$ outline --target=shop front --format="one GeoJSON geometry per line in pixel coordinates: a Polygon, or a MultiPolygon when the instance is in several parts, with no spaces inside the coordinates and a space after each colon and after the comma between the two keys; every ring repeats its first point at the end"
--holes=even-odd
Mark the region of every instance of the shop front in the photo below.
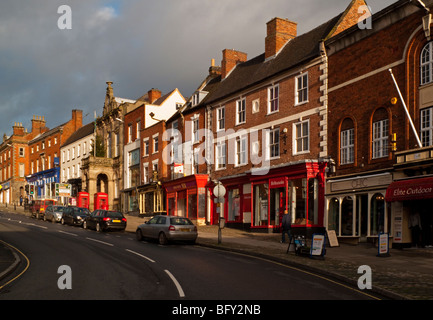
{"type": "MultiPolygon", "coordinates": [[[[303,227],[308,228],[323,227],[324,215],[324,176],[327,163],[312,161],[306,161],[297,164],[271,169],[267,175],[250,175],[240,178],[220,179],[227,191],[225,196],[224,209],[224,216],[229,226],[240,226],[249,228],[254,231],[279,232],[282,219],[285,211],[291,214],[292,222],[292,227],[303,227]]],[[[214,205],[213,217],[217,216],[214,205]]]]}
{"type": "Polygon", "coordinates": [[[52,198],[56,198],[55,192],[55,188],[54,183],[59,183],[60,179],[60,167],[56,167],[51,169],[39,172],[36,173],[27,177],[26,178],[27,183],[34,186],[34,191],[33,200],[37,199],[52,198]]]}
{"type": "Polygon", "coordinates": [[[419,177],[394,181],[388,188],[386,192],[386,201],[391,203],[392,210],[394,214],[393,227],[393,247],[397,248],[401,248],[414,246],[418,247],[433,246],[433,216],[432,212],[433,202],[433,177],[419,177]]]}
{"type": "Polygon", "coordinates": [[[353,177],[333,178],[327,181],[327,192],[326,196],[327,208],[327,220],[326,222],[327,230],[335,230],[337,236],[341,242],[345,242],[356,243],[369,241],[373,242],[377,241],[379,233],[391,233],[391,208],[390,203],[386,201],[385,197],[387,189],[392,181],[392,174],[388,172],[353,177]]]}
{"type": "Polygon", "coordinates": [[[200,224],[204,224],[206,221],[206,186],[208,182],[208,175],[199,175],[192,175],[171,181],[163,183],[163,187],[166,192],[166,209],[168,215],[172,215],[186,217],[200,224]]]}

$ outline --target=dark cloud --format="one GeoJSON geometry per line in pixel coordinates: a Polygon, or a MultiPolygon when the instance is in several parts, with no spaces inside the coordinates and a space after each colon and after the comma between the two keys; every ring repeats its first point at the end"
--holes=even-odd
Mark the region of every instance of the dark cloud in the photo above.
{"type": "MultiPolygon", "coordinates": [[[[223,48],[233,48],[247,52],[250,59],[263,52],[267,21],[277,16],[298,22],[298,34],[303,33],[328,20],[343,11],[351,0],[266,0],[162,0],[158,1],[114,0],[59,1],[55,0],[1,0],[0,5],[0,128],[0,135],[4,132],[10,134],[13,122],[22,122],[26,127],[30,127],[30,120],[34,114],[45,116],[49,127],[54,127],[71,118],[71,109],[80,108],[88,115],[83,121],[91,122],[94,110],[101,114],[104,100],[106,81],[113,81],[115,95],[126,98],[137,98],[154,87],[166,92],[178,87],[185,97],[190,96],[206,74],[212,57],[219,63],[223,48]],[[68,4],[72,9],[72,30],[59,30],[56,23],[61,16],[56,11],[61,4],[68,4]]],[[[369,1],[374,13],[395,1],[390,0],[369,1]]]]}

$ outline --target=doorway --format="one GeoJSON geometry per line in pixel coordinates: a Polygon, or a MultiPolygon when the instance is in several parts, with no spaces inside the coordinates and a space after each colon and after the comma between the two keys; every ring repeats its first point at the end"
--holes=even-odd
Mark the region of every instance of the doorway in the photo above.
{"type": "Polygon", "coordinates": [[[357,202],[356,207],[357,214],[356,215],[358,222],[357,226],[356,235],[360,237],[360,242],[366,242],[367,240],[368,226],[368,195],[366,194],[356,195],[357,202]]]}

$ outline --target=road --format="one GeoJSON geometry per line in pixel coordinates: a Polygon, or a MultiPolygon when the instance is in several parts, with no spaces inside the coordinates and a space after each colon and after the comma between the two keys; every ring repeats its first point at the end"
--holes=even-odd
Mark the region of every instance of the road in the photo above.
{"type": "Polygon", "coordinates": [[[373,297],[333,281],[280,264],[252,257],[210,249],[198,246],[175,244],[161,246],[156,243],[136,241],[133,234],[116,232],[100,233],[82,228],[49,223],[14,214],[0,213],[0,239],[20,250],[23,255],[20,269],[15,274],[23,272],[17,279],[0,289],[0,300],[18,299],[47,300],[111,300],[222,300],[226,301],[255,300],[355,300],[373,299],[373,297]],[[72,289],[59,289],[58,281],[69,279],[72,289]],[[59,272],[60,266],[70,266],[70,273],[59,272]],[[70,274],[71,278],[64,278],[70,274]]]}

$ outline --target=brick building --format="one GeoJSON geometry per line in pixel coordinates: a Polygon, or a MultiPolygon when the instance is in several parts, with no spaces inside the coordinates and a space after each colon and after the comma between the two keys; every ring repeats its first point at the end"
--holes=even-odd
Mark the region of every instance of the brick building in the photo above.
{"type": "Polygon", "coordinates": [[[21,123],[15,123],[13,127],[13,133],[10,137],[4,136],[3,138],[3,142],[0,146],[0,181],[1,185],[0,194],[0,203],[14,203],[19,204],[21,197],[25,199],[27,195],[25,191],[26,180],[25,177],[30,173],[29,156],[29,147],[28,143],[36,136],[43,133],[49,129],[45,127],[45,122],[39,117],[34,116],[32,120],[32,125],[31,132],[28,132],[21,123]]]}
{"type": "Polygon", "coordinates": [[[285,210],[292,214],[292,222],[295,227],[324,227],[324,216],[325,170],[327,166],[328,127],[327,122],[327,58],[322,41],[357,23],[359,16],[352,14],[358,10],[358,1],[352,1],[346,11],[305,34],[297,35],[297,24],[285,19],[275,18],[268,22],[264,53],[250,60],[244,53],[233,50],[224,50],[221,66],[222,81],[214,91],[206,98],[208,126],[215,133],[212,138],[214,160],[208,168],[211,183],[207,186],[210,196],[208,200],[210,222],[215,224],[221,214],[229,225],[244,226],[257,230],[278,230],[285,210]],[[221,181],[227,190],[223,212],[218,213],[213,203],[212,191],[214,181],[221,181]]]}
{"type": "MultiPolygon", "coordinates": [[[[29,160],[30,170],[29,174],[26,178],[27,182],[35,187],[34,199],[39,198],[51,198],[55,197],[54,183],[60,183],[60,147],[72,134],[82,127],[82,110],[72,110],[72,117],[69,121],[50,130],[44,130],[44,132],[36,136],[28,142],[29,150],[29,160]]],[[[32,126],[43,128],[45,125],[45,119],[42,117],[35,117],[32,120],[32,126]]]]}
{"type": "MultiPolygon", "coordinates": [[[[422,241],[426,244],[432,244],[432,214],[425,209],[431,207],[433,194],[432,161],[433,104],[432,77],[432,43],[429,35],[431,16],[417,1],[400,0],[373,15],[370,20],[372,28],[361,28],[354,26],[327,40],[326,45],[329,64],[328,97],[329,107],[328,127],[333,129],[329,134],[328,154],[335,162],[335,172],[328,178],[326,198],[328,211],[326,224],[329,230],[335,230],[341,241],[361,242],[366,241],[377,241],[378,234],[382,232],[389,233],[395,246],[405,246],[422,241]],[[421,222],[422,236],[412,234],[421,222]],[[408,115],[404,112],[407,105],[408,115]]],[[[428,8],[432,7],[433,1],[424,1],[428,8]]]]}

